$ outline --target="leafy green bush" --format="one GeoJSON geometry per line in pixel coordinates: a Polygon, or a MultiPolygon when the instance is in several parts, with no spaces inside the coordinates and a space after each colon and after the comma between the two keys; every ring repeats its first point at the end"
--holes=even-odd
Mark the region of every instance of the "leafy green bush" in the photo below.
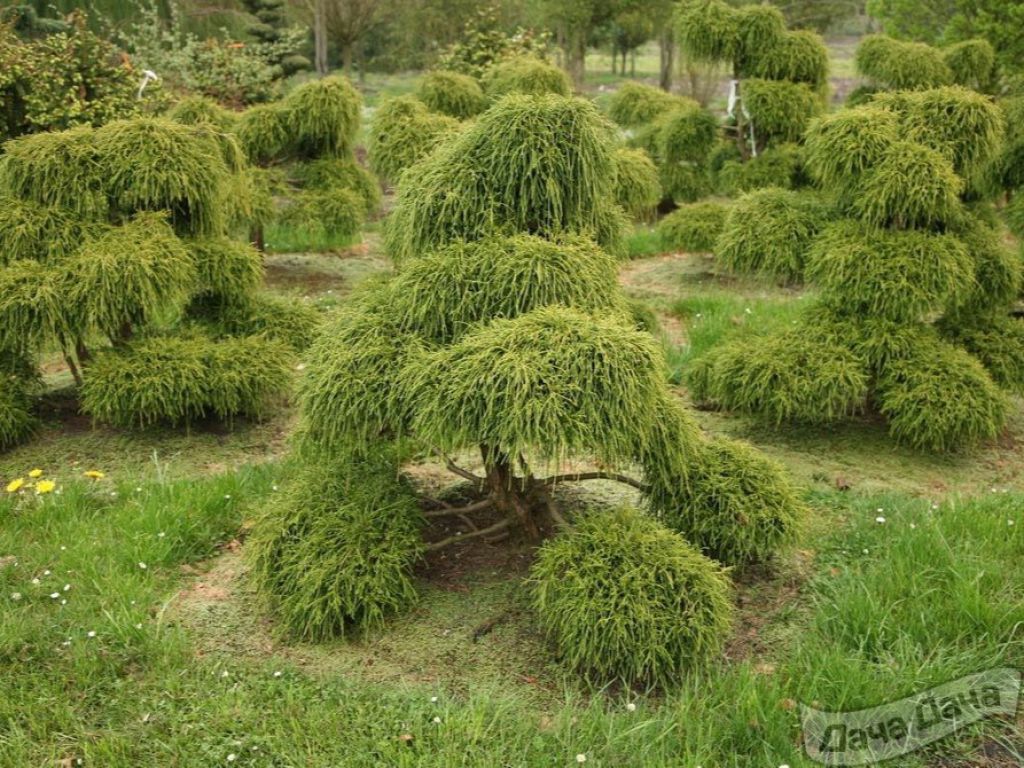
{"type": "Polygon", "coordinates": [[[608,101],[608,114],[613,121],[625,128],[640,128],[651,122],[664,113],[685,105],[686,101],[661,89],[635,82],[626,82],[616,89],[608,101]]]}
{"type": "Polygon", "coordinates": [[[550,94],[568,96],[572,93],[571,83],[567,74],[560,68],[540,59],[529,56],[522,56],[503,60],[493,65],[484,72],[481,79],[484,91],[488,98],[495,101],[510,94],[516,94],[538,96],[550,94]]]}
{"type": "Polygon", "coordinates": [[[942,324],[948,339],[968,352],[981,363],[995,382],[1004,388],[1018,393],[1024,393],[1024,322],[1017,318],[1001,317],[983,323],[951,322],[942,324]]]}
{"type": "Polygon", "coordinates": [[[455,119],[431,113],[421,102],[410,96],[402,96],[386,100],[375,112],[369,129],[368,144],[368,155],[371,168],[383,179],[393,184],[397,183],[403,171],[425,157],[442,142],[458,132],[458,124],[455,119]]]}
{"type": "Polygon", "coordinates": [[[729,209],[727,204],[716,202],[703,202],[683,205],[660,221],[657,230],[660,243],[663,249],[678,250],[693,253],[704,253],[713,251],[716,243],[724,228],[729,209]]]}
{"type": "Polygon", "coordinates": [[[98,421],[125,428],[162,422],[172,424],[190,424],[207,417],[227,419],[240,415],[258,418],[265,414],[271,401],[282,396],[289,386],[291,375],[291,355],[282,345],[256,337],[229,338],[217,341],[201,336],[164,337],[156,336],[133,341],[97,355],[92,363],[81,393],[83,411],[98,421]]]}
{"type": "Polygon", "coordinates": [[[399,261],[417,256],[429,249],[457,239],[479,239],[501,229],[553,236],[575,233],[596,236],[603,245],[622,234],[608,231],[602,238],[614,189],[613,128],[588,101],[557,96],[508,96],[403,176],[397,201],[384,234],[389,253],[399,261]]]}
{"type": "Polygon", "coordinates": [[[613,156],[615,167],[615,202],[632,217],[643,219],[651,217],[662,196],[658,170],[649,155],[643,149],[617,148],[613,156]]]}
{"type": "Polygon", "coordinates": [[[1007,407],[1006,400],[980,363],[966,352],[943,342],[937,341],[917,348],[912,355],[888,365],[879,380],[879,409],[888,421],[890,433],[898,440],[916,448],[939,452],[957,450],[997,436],[1002,429],[1007,407]]]}
{"type": "Polygon", "coordinates": [[[737,11],[722,0],[688,0],[677,7],[675,29],[680,45],[687,55],[697,61],[713,62],[732,60],[739,49],[739,20],[737,11]]]}
{"type": "Polygon", "coordinates": [[[811,175],[826,189],[844,191],[856,186],[864,172],[879,163],[901,136],[900,121],[896,114],[876,106],[864,106],[837,112],[812,121],[806,136],[806,164],[811,175]]]}
{"type": "Polygon", "coordinates": [[[672,684],[696,664],[716,655],[729,635],[732,619],[729,582],[717,565],[700,554],[675,533],[633,509],[588,513],[568,532],[542,546],[531,572],[535,606],[539,621],[569,665],[601,682],[672,684]]]}
{"type": "Polygon", "coordinates": [[[733,196],[746,192],[774,187],[781,189],[792,189],[802,185],[803,179],[803,149],[794,144],[784,144],[770,147],[745,162],[737,160],[726,160],[716,175],[715,181],[719,194],[733,196]]]}
{"type": "Polygon", "coordinates": [[[441,113],[460,120],[475,116],[486,108],[486,98],[477,80],[470,76],[453,72],[440,70],[427,73],[421,80],[416,95],[431,111],[441,113]]]}
{"type": "Polygon", "coordinates": [[[922,145],[908,141],[898,141],[892,145],[875,166],[865,173],[851,206],[854,213],[868,224],[879,227],[928,227],[952,221],[960,211],[959,193],[965,185],[947,159],[937,151],[922,145]]]}
{"type": "Polygon", "coordinates": [[[805,84],[820,95],[827,87],[829,60],[828,49],[820,35],[807,30],[786,31],[775,45],[761,47],[755,56],[746,63],[746,77],[805,84]]]}
{"type": "Polygon", "coordinates": [[[680,534],[711,557],[727,566],[741,566],[767,561],[796,536],[803,508],[794,489],[785,477],[781,467],[745,443],[717,437],[702,444],[700,456],[688,475],[686,483],[673,483],[664,487],[654,484],[648,494],[649,504],[665,525],[680,534]]]}
{"type": "Polygon", "coordinates": [[[196,125],[205,123],[213,126],[222,131],[231,131],[234,127],[237,118],[236,114],[222,107],[216,102],[203,96],[190,96],[178,101],[169,112],[167,117],[176,122],[191,125],[196,125]]]}
{"type": "Polygon", "coordinates": [[[35,259],[43,261],[56,261],[66,256],[78,248],[82,240],[89,236],[89,225],[68,211],[9,196],[0,196],[0,266],[6,262],[24,259],[35,259]]]}
{"type": "Polygon", "coordinates": [[[424,548],[420,536],[421,516],[410,487],[397,477],[396,459],[380,452],[359,460],[347,455],[324,464],[313,463],[300,469],[281,491],[281,495],[256,521],[246,547],[254,582],[280,629],[295,639],[319,641],[343,636],[354,628],[364,631],[381,625],[386,617],[409,606],[417,598],[412,569],[424,548]]]}
{"type": "Polygon", "coordinates": [[[775,424],[790,423],[825,424],[841,421],[864,409],[870,382],[864,360],[834,338],[804,325],[782,333],[738,339],[727,342],[712,352],[708,368],[698,368],[697,374],[704,380],[693,382],[702,398],[716,403],[726,409],[755,413],[775,424]]]}
{"type": "Polygon", "coordinates": [[[22,383],[18,378],[6,373],[0,373],[0,450],[4,450],[22,441],[31,434],[36,424],[36,420],[31,411],[29,399],[22,383]]]}
{"type": "Polygon", "coordinates": [[[899,41],[881,34],[864,37],[858,47],[855,59],[858,72],[863,76],[884,87],[896,90],[915,90],[947,85],[953,82],[953,74],[943,58],[942,52],[924,43],[899,41]]]}
{"type": "MultiPolygon", "coordinates": [[[[60,272],[55,268],[27,259],[12,262],[0,269],[0,353],[9,354],[15,351],[30,352],[56,340],[66,338],[69,328],[69,314],[65,292],[65,283],[60,272]]],[[[0,369],[1,377],[5,367],[0,369]]]]}
{"type": "Polygon", "coordinates": [[[289,127],[287,121],[287,113],[277,105],[257,105],[246,110],[237,118],[235,134],[251,163],[267,163],[285,152],[289,141],[289,127]]]}
{"type": "Polygon", "coordinates": [[[974,280],[956,295],[951,309],[953,314],[991,315],[993,308],[1008,307],[1016,301],[1024,284],[1024,262],[1019,251],[1011,248],[1004,242],[1004,231],[997,221],[994,227],[967,218],[967,226],[961,226],[956,232],[957,238],[963,243],[972,259],[974,280]]]}
{"type": "Polygon", "coordinates": [[[357,191],[341,187],[329,187],[325,189],[307,189],[295,192],[286,206],[278,215],[281,222],[322,238],[331,235],[351,237],[358,234],[365,220],[366,212],[364,200],[357,191]]]}
{"type": "Polygon", "coordinates": [[[344,159],[329,157],[298,164],[294,170],[296,176],[305,187],[324,190],[333,189],[349,190],[357,194],[362,201],[366,212],[376,211],[381,205],[382,195],[379,182],[371,173],[352,158],[344,159]]]}
{"type": "Polygon", "coordinates": [[[283,344],[297,352],[303,351],[311,345],[323,323],[323,316],[316,308],[306,303],[268,293],[259,293],[249,296],[242,302],[219,308],[213,326],[219,335],[246,336],[260,336],[283,344]]]}
{"type": "Polygon", "coordinates": [[[196,239],[186,242],[195,266],[197,276],[195,293],[212,299],[223,304],[236,304],[243,301],[261,286],[264,278],[263,260],[259,252],[249,244],[223,237],[196,239]]]}
{"type": "Polygon", "coordinates": [[[974,280],[974,263],[961,241],[950,235],[918,230],[893,231],[873,228],[848,219],[828,226],[810,247],[806,276],[820,288],[824,301],[839,310],[902,322],[919,321],[960,296],[974,280]]]}
{"type": "Polygon", "coordinates": [[[691,202],[705,196],[710,190],[706,161],[715,143],[718,132],[718,122],[715,116],[689,99],[679,99],[676,107],[658,115],[651,123],[639,130],[632,140],[633,145],[643,149],[652,157],[658,167],[663,195],[667,198],[683,202],[691,202]]]}
{"type": "Polygon", "coordinates": [[[782,280],[795,281],[802,279],[807,251],[812,241],[832,216],[830,208],[816,193],[798,192],[774,188],[769,188],[749,193],[738,199],[730,208],[722,232],[714,248],[717,259],[730,270],[743,273],[762,273],[782,280]]]}

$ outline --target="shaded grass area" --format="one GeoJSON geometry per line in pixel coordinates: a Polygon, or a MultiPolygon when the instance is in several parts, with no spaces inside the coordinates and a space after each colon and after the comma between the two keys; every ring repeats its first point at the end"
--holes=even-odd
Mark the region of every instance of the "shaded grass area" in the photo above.
{"type": "MultiPolygon", "coordinates": [[[[772,606],[754,605],[740,631],[761,616],[756,639],[666,696],[614,690],[599,696],[561,677],[526,619],[516,615],[474,643],[465,636],[478,615],[521,603],[515,573],[474,570],[447,584],[426,584],[420,609],[393,622],[392,631],[348,646],[297,650],[277,640],[244,603],[236,621],[223,621],[193,599],[187,622],[167,601],[180,587],[211,593],[221,586],[209,573],[192,577],[188,564],[224,549],[231,553],[244,519],[288,473],[288,465],[268,465],[196,481],[125,483],[109,478],[90,484],[57,476],[61,495],[16,494],[0,502],[0,765],[50,766],[69,758],[104,766],[179,765],[253,765],[341,765],[516,766],[569,765],[582,753],[590,766],[810,765],[799,753],[797,701],[815,701],[829,709],[871,706],[989,666],[1024,664],[1020,625],[1024,620],[1024,496],[1007,492],[934,506],[897,495],[814,494],[815,519],[807,539],[770,574],[744,575],[739,597],[751,606],[774,580],[789,589],[790,597],[772,606]],[[421,657],[425,669],[461,666],[461,684],[413,671],[421,657]],[[461,656],[435,658],[445,629],[460,635],[461,656]]],[[[983,735],[1005,755],[1019,754],[1020,736],[1012,723],[989,723],[923,753],[892,762],[898,766],[937,765],[938,756],[964,764],[983,735]]]]}
{"type": "Polygon", "coordinates": [[[317,230],[310,230],[285,223],[273,223],[266,228],[265,235],[265,246],[268,253],[324,252],[346,249],[361,242],[359,236],[344,236],[317,230]]]}

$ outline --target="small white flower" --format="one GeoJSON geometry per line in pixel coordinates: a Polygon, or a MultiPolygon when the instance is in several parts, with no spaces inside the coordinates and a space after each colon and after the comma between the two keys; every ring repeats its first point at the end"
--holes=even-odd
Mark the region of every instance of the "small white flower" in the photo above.
{"type": "Polygon", "coordinates": [[[1014,520],[1010,519],[1007,520],[1007,524],[1008,526],[1012,526],[1015,524],[1014,520]]]}
{"type": "Polygon", "coordinates": [[[585,754],[581,753],[576,755],[576,761],[578,764],[582,764],[586,762],[587,758],[585,754]]]}
{"type": "Polygon", "coordinates": [[[441,723],[441,719],[439,716],[435,716],[432,721],[436,724],[440,724],[441,723]]]}
{"type": "Polygon", "coordinates": [[[276,484],[272,486],[272,490],[274,491],[278,491],[278,484],[277,486],[276,484]]]}
{"type": "Polygon", "coordinates": [[[61,601],[61,605],[65,605],[67,604],[67,600],[66,599],[62,599],[61,601]]]}
{"type": "Polygon", "coordinates": [[[117,496],[117,492],[115,491],[111,491],[110,494],[111,497],[115,497],[117,496]]]}
{"type": "Polygon", "coordinates": [[[884,524],[886,522],[886,518],[883,516],[879,516],[875,518],[876,523],[880,524],[884,524]]]}
{"type": "Polygon", "coordinates": [[[432,696],[430,700],[432,704],[433,703],[437,703],[438,701],[438,697],[436,696],[432,696]]]}
{"type": "Polygon", "coordinates": [[[231,499],[231,495],[230,494],[227,494],[223,497],[227,500],[229,500],[231,499]]]}
{"type": "Polygon", "coordinates": [[[44,570],[43,575],[45,576],[49,576],[51,575],[51,571],[49,570],[44,570]]]}
{"type": "Polygon", "coordinates": [[[141,630],[143,626],[143,624],[142,623],[138,623],[134,626],[137,630],[141,630]]]}
{"type": "Polygon", "coordinates": [[[879,513],[880,513],[884,512],[884,508],[879,507],[876,511],[879,513]]]}
{"type": "Polygon", "coordinates": [[[71,645],[71,641],[72,640],[68,639],[64,641],[63,640],[62,646],[67,647],[71,645]]]}
{"type": "Polygon", "coordinates": [[[232,753],[230,753],[227,757],[227,761],[230,762],[234,762],[237,758],[236,754],[232,753]]]}
{"type": "Polygon", "coordinates": [[[279,678],[282,676],[282,672],[280,671],[276,671],[272,674],[275,678],[279,678]]]}
{"type": "Polygon", "coordinates": [[[94,631],[88,631],[87,633],[87,637],[91,638],[95,637],[97,633],[94,631]]]}
{"type": "Polygon", "coordinates": [[[59,592],[54,592],[50,594],[51,599],[57,599],[61,596],[59,592]]]}
{"type": "Polygon", "coordinates": [[[65,584],[62,590],[66,592],[70,590],[71,586],[70,584],[65,584]]]}
{"type": "Polygon", "coordinates": [[[862,552],[864,555],[868,555],[869,554],[869,550],[866,548],[865,547],[862,551],[862,552]]]}
{"type": "Polygon", "coordinates": [[[138,562],[138,567],[143,570],[146,570],[148,566],[143,562],[138,562]]]}
{"type": "Polygon", "coordinates": [[[21,600],[22,596],[23,595],[19,592],[13,592],[11,595],[11,599],[15,601],[17,601],[21,600]]]}
{"type": "Polygon", "coordinates": [[[66,551],[66,546],[62,545],[60,547],[61,552],[62,551],[66,551]]]}
{"type": "Polygon", "coordinates": [[[142,490],[142,488],[140,487],[136,487],[135,491],[137,492],[141,492],[142,490]]]}
{"type": "Polygon", "coordinates": [[[745,310],[744,310],[746,314],[752,314],[751,309],[749,308],[745,308],[745,310]]]}
{"type": "Polygon", "coordinates": [[[637,708],[637,706],[634,702],[630,702],[626,704],[626,710],[630,712],[635,712],[637,708]]]}
{"type": "Polygon", "coordinates": [[[781,768],[789,768],[788,764],[782,764],[778,767],[781,768]]]}
{"type": "Polygon", "coordinates": [[[162,531],[158,533],[158,538],[163,538],[166,536],[165,532],[162,532],[162,531]]]}
{"type": "Polygon", "coordinates": [[[229,676],[229,672],[227,670],[223,670],[221,673],[221,678],[226,678],[229,676]]]}
{"type": "Polygon", "coordinates": [[[916,524],[914,523],[910,523],[910,528],[912,529],[916,529],[916,524]]]}
{"type": "Polygon", "coordinates": [[[40,583],[40,579],[38,578],[33,578],[31,581],[32,584],[38,586],[40,583]]]}

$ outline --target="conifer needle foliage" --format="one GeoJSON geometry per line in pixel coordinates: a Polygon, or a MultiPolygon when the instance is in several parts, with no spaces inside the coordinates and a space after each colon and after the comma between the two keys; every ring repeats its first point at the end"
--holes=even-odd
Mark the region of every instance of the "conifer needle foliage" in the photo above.
{"type": "MultiPolygon", "coordinates": [[[[807,168],[823,187],[837,194],[831,215],[799,236],[787,235],[778,228],[799,215],[798,200],[775,199],[779,209],[760,219],[743,199],[735,205],[716,249],[722,258],[749,269],[776,250],[792,248],[790,266],[820,288],[820,299],[791,331],[766,337],[729,340],[698,363],[689,375],[697,397],[726,407],[755,412],[775,422],[831,422],[871,407],[887,419],[891,435],[917,449],[933,451],[958,450],[998,435],[1005,419],[1006,401],[1000,387],[1020,392],[1024,370],[1024,334],[1008,313],[1021,288],[1022,260],[1004,247],[999,223],[984,202],[985,176],[999,157],[1002,134],[998,111],[990,101],[962,87],[946,87],[880,94],[868,104],[815,120],[807,134],[807,168]]],[[[864,42],[866,61],[893,42],[880,38],[864,42]]]]}
{"type": "Polygon", "coordinates": [[[702,202],[682,205],[675,211],[663,218],[658,224],[658,235],[662,248],[693,253],[708,253],[713,251],[720,236],[724,229],[729,211],[729,205],[717,202],[702,202]]]}
{"type": "Polygon", "coordinates": [[[552,94],[562,96],[570,96],[572,89],[569,78],[564,70],[545,61],[531,56],[517,56],[500,61],[487,69],[482,76],[483,90],[491,100],[498,100],[510,94],[530,95],[535,96],[552,94]]]}
{"type": "Polygon", "coordinates": [[[376,109],[370,126],[368,141],[368,155],[371,168],[385,181],[396,185],[402,172],[430,153],[438,144],[457,132],[459,124],[455,118],[430,112],[422,102],[410,96],[399,96],[387,100],[376,109]]]}
{"type": "Polygon", "coordinates": [[[472,76],[446,71],[434,71],[426,74],[422,79],[417,91],[417,97],[432,111],[462,120],[472,117],[483,111],[487,103],[481,85],[472,76]]]}
{"type": "Polygon", "coordinates": [[[372,484],[393,483],[399,467],[375,465],[373,457],[396,440],[433,453],[465,481],[475,500],[465,508],[421,500],[428,517],[471,515],[487,510],[490,519],[442,540],[428,527],[426,543],[409,537],[403,506],[370,506],[354,495],[329,495],[329,506],[298,494],[258,530],[260,552],[294,551],[294,561],[271,556],[254,572],[261,590],[284,611],[284,625],[312,638],[339,634],[407,604],[409,570],[420,552],[507,531],[533,539],[557,536],[543,551],[556,552],[535,572],[541,621],[573,666],[598,678],[667,684],[720,647],[729,626],[728,583],[721,569],[652,517],[631,510],[595,523],[560,511],[550,492],[559,483],[604,478],[641,488],[652,510],[666,517],[684,503],[698,515],[714,509],[722,523],[760,508],[776,522],[744,530],[734,554],[737,561],[765,557],[786,542],[792,518],[778,508],[795,501],[776,466],[751,460],[740,465],[742,491],[724,498],[734,469],[723,459],[714,473],[695,466],[711,450],[695,422],[668,390],[663,350],[620,291],[614,257],[597,242],[614,205],[614,131],[590,104],[564,96],[507,96],[403,175],[386,237],[397,262],[395,276],[363,288],[325,327],[311,348],[300,390],[301,454],[333,477],[354,477],[373,464],[372,484]],[[478,451],[484,464],[483,476],[463,470],[448,457],[478,451]],[[585,558],[592,568],[564,590],[563,566],[585,558]],[[574,459],[596,463],[598,470],[560,475],[563,462],[574,459]],[[696,497],[677,490],[699,476],[705,483],[696,497]],[[300,597],[316,607],[301,613],[300,597]]]}

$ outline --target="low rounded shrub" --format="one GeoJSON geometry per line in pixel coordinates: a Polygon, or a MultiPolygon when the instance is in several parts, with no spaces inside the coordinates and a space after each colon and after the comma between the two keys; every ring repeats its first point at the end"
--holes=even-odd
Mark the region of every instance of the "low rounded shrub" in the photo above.
{"type": "MultiPolygon", "coordinates": [[[[71,312],[67,302],[65,282],[59,269],[31,260],[17,260],[0,268],[0,354],[10,354],[17,351],[34,352],[40,347],[67,340],[71,312]]],[[[4,375],[6,366],[0,363],[0,378],[4,375]]]]}
{"type": "Polygon", "coordinates": [[[793,144],[782,144],[767,148],[757,156],[743,162],[736,160],[726,160],[716,175],[716,182],[719,193],[728,196],[733,196],[746,192],[773,187],[783,189],[792,189],[801,185],[803,181],[803,152],[801,147],[793,144]]]}
{"type": "Polygon", "coordinates": [[[684,105],[686,100],[655,87],[635,82],[626,82],[614,91],[608,101],[608,114],[614,122],[625,128],[640,128],[654,121],[659,115],[684,105]]]}
{"type": "Polygon", "coordinates": [[[287,95],[283,102],[289,142],[297,155],[311,158],[335,156],[344,157],[352,152],[359,123],[362,100],[359,93],[346,78],[333,76],[309,81],[298,86],[287,95]]]}
{"type": "Polygon", "coordinates": [[[804,324],[796,328],[780,333],[742,338],[726,342],[713,351],[709,369],[700,372],[705,377],[702,395],[726,409],[755,413],[776,424],[788,423],[825,424],[839,422],[864,409],[870,386],[870,377],[865,361],[845,344],[804,324]]]}
{"type": "Polygon", "coordinates": [[[82,410],[98,421],[125,428],[143,427],[156,423],[189,424],[209,416],[225,419],[240,415],[260,418],[272,400],[283,395],[290,385],[292,356],[284,346],[258,337],[229,338],[217,341],[198,336],[145,337],[97,354],[90,364],[89,372],[81,391],[82,410]]]}
{"type": "Polygon", "coordinates": [[[942,308],[946,303],[965,296],[974,279],[974,263],[963,243],[953,235],[935,234],[925,230],[887,230],[866,226],[857,221],[844,220],[828,226],[812,244],[808,253],[806,277],[819,287],[825,302],[842,311],[884,318],[899,322],[923,320],[926,315],[942,308]]]}
{"type": "Polygon", "coordinates": [[[417,92],[417,97],[431,110],[461,120],[475,116],[486,108],[486,99],[479,83],[471,76],[454,72],[440,70],[426,73],[421,80],[417,92]]]}
{"type": "Polygon", "coordinates": [[[844,190],[855,184],[864,172],[878,164],[900,138],[900,119],[895,113],[877,106],[868,105],[840,111],[811,121],[806,137],[805,150],[808,172],[825,188],[831,190],[844,190]]]}
{"type": "Polygon", "coordinates": [[[920,450],[943,452],[969,447],[981,441],[995,438],[1003,428],[1007,406],[1006,399],[980,362],[965,351],[940,341],[918,346],[911,355],[891,363],[882,370],[878,384],[880,412],[887,418],[890,433],[898,440],[920,450]]]}
{"type": "Polygon", "coordinates": [[[417,595],[412,569],[424,550],[420,533],[422,519],[413,492],[397,475],[398,466],[387,454],[317,463],[302,467],[281,490],[279,498],[256,520],[245,548],[256,588],[280,630],[291,637],[312,642],[346,636],[354,629],[365,631],[381,625],[388,616],[412,605],[417,595]]]}
{"type": "Polygon", "coordinates": [[[422,159],[443,141],[458,132],[458,121],[447,116],[431,113],[422,102],[410,96],[400,96],[386,101],[375,111],[369,128],[368,143],[368,155],[370,166],[377,175],[391,184],[397,183],[403,171],[422,159]]]}
{"type": "Polygon", "coordinates": [[[42,261],[54,261],[70,255],[91,233],[94,227],[65,210],[47,206],[18,198],[0,195],[0,265],[16,260],[31,259],[42,261]]]}
{"type": "Polygon", "coordinates": [[[678,5],[676,10],[675,29],[679,44],[689,57],[696,61],[715,62],[733,60],[739,48],[739,14],[735,9],[722,0],[688,0],[678,5]]]}
{"type": "Polygon", "coordinates": [[[576,522],[574,529],[547,542],[540,550],[530,575],[539,622],[569,666],[598,681],[666,685],[678,682],[685,672],[719,653],[732,628],[731,586],[719,566],[699,553],[681,537],[635,509],[622,509],[588,513],[576,522]]]}
{"type": "Polygon", "coordinates": [[[729,209],[728,205],[718,202],[701,202],[682,205],[658,223],[657,232],[660,244],[663,249],[696,253],[705,253],[713,251],[717,241],[724,229],[729,209]]]}
{"type": "Polygon", "coordinates": [[[717,138],[719,129],[718,120],[712,113],[693,102],[664,113],[657,118],[653,126],[655,147],[655,156],[667,163],[702,163],[717,138]]]}
{"type": "Polygon", "coordinates": [[[214,328],[222,335],[245,336],[260,336],[284,344],[293,351],[301,352],[310,346],[323,324],[323,315],[313,306],[299,300],[268,293],[258,293],[247,297],[245,301],[218,308],[214,328]]]}
{"type": "Polygon", "coordinates": [[[965,349],[984,366],[994,381],[1001,386],[1017,393],[1024,393],[1024,321],[1011,317],[999,317],[994,319],[986,318],[985,323],[967,323],[954,321],[942,324],[947,336],[954,344],[965,349]]]}
{"type": "Polygon", "coordinates": [[[824,104],[818,93],[805,83],[796,83],[783,80],[770,80],[751,78],[743,81],[742,88],[744,106],[749,113],[755,135],[759,138],[766,137],[773,143],[795,142],[801,139],[811,119],[822,111],[824,104]]]}
{"type": "Polygon", "coordinates": [[[943,60],[951,71],[954,83],[982,92],[988,92],[992,87],[997,77],[996,56],[994,48],[987,39],[971,39],[955,43],[942,49],[943,60]]]}
{"type": "Polygon", "coordinates": [[[800,521],[803,507],[782,466],[745,443],[724,438],[702,441],[700,454],[684,482],[675,482],[663,488],[653,483],[648,498],[651,508],[667,527],[679,533],[710,557],[728,566],[742,566],[767,561],[795,537],[800,521]]]}
{"type": "Polygon", "coordinates": [[[560,68],[540,59],[529,56],[518,56],[498,62],[486,70],[482,77],[483,90],[491,100],[497,100],[510,94],[532,95],[536,96],[550,94],[569,96],[572,92],[571,82],[567,74],[560,68]]]}
{"type": "Polygon", "coordinates": [[[681,203],[691,203],[699,200],[712,193],[712,181],[706,169],[698,165],[685,163],[664,163],[659,168],[659,176],[662,193],[665,199],[681,203]]]}
{"type": "Polygon", "coordinates": [[[855,57],[858,72],[878,84],[894,90],[915,90],[947,85],[953,81],[953,74],[945,62],[941,51],[923,43],[899,41],[884,35],[876,34],[863,38],[858,47],[855,57]]]}
{"type": "Polygon", "coordinates": [[[916,227],[926,228],[954,220],[960,211],[959,195],[963,188],[963,182],[956,174],[949,160],[936,150],[908,141],[897,141],[884,155],[877,165],[864,174],[851,205],[854,213],[866,223],[879,227],[894,226],[899,228],[916,227]]]}
{"type": "Polygon", "coordinates": [[[168,117],[176,122],[184,124],[194,125],[206,123],[224,131],[230,131],[234,129],[237,118],[236,114],[220,106],[217,102],[200,95],[193,95],[185,98],[176,103],[168,113],[168,117]]]}
{"type": "Polygon", "coordinates": [[[635,218],[645,219],[651,217],[662,196],[658,169],[647,153],[641,149],[619,148],[614,152],[615,174],[615,200],[629,215],[635,218]]]}
{"type": "Polygon", "coordinates": [[[290,138],[286,111],[275,105],[259,105],[251,107],[241,114],[237,121],[236,136],[251,163],[266,163],[286,152],[290,138]]]}
{"type": "Polygon", "coordinates": [[[745,77],[806,84],[818,93],[822,93],[827,86],[829,63],[829,54],[827,46],[821,36],[808,30],[786,31],[775,45],[760,47],[753,58],[745,63],[745,77]]]}
{"type": "Polygon", "coordinates": [[[714,248],[716,256],[725,267],[735,272],[765,274],[782,280],[797,281],[803,278],[806,255],[813,240],[833,215],[831,209],[817,194],[771,188],[748,193],[735,202],[729,210],[722,233],[714,248]]]}
{"type": "Polygon", "coordinates": [[[771,50],[783,44],[786,32],[786,23],[782,11],[773,5],[750,5],[740,6],[736,11],[736,20],[737,42],[733,60],[741,73],[749,71],[753,63],[761,57],[761,52],[771,50]]]}
{"type": "Polygon", "coordinates": [[[305,189],[294,195],[288,206],[280,212],[280,221],[308,233],[317,233],[323,237],[354,237],[359,234],[366,217],[366,211],[364,201],[358,191],[342,187],[329,187],[305,189]]]}
{"type": "Polygon", "coordinates": [[[318,189],[334,188],[352,190],[362,199],[366,213],[372,213],[380,208],[382,197],[380,184],[373,174],[353,159],[345,158],[324,158],[305,163],[299,163],[294,170],[297,177],[306,187],[318,189]]]}
{"type": "Polygon", "coordinates": [[[264,276],[263,257],[252,245],[225,237],[210,237],[185,241],[195,265],[197,290],[196,294],[220,303],[238,303],[250,295],[262,285],[264,276]]]}
{"type": "Polygon", "coordinates": [[[16,377],[0,371],[0,450],[5,450],[29,437],[36,426],[36,419],[31,410],[31,404],[22,382],[16,377]]]}

